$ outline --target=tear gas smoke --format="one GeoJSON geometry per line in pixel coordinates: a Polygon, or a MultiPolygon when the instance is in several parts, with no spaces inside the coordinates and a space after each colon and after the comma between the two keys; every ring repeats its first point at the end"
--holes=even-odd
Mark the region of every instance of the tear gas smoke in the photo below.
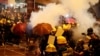
{"type": "Polygon", "coordinates": [[[74,36],[75,38],[79,38],[83,36],[80,34],[84,32],[85,34],[87,30],[87,28],[92,27],[93,27],[93,25],[95,21],[95,19],[92,14],[88,12],[88,8],[89,9],[91,5],[93,5],[99,1],[97,0],[62,0],[64,1],[60,1],[63,5],[65,7],[69,8],[71,12],[72,14],[73,12],[73,17],[76,18],[77,22],[79,25],[75,30],[74,28],[74,36]]]}
{"type": "Polygon", "coordinates": [[[38,11],[40,12],[32,12],[30,20],[31,22],[29,23],[31,23],[33,27],[37,24],[40,23],[44,23],[42,22],[46,23],[50,23],[53,27],[54,26],[58,25],[59,17],[60,15],[64,15],[65,13],[69,13],[69,11],[71,15],[72,14],[75,19],[76,17],[77,22],[79,25],[74,31],[75,34],[74,35],[75,38],[78,37],[82,36],[81,35],[81,33],[85,32],[86,33],[87,28],[92,27],[95,21],[95,20],[92,14],[89,13],[88,10],[90,8],[90,4],[93,5],[97,3],[99,1],[97,0],[59,0],[60,2],[60,4],[51,3],[49,4],[44,8],[43,9],[43,10],[38,11]]]}
{"type": "Polygon", "coordinates": [[[55,3],[51,3],[49,4],[45,7],[42,9],[44,10],[40,10],[40,11],[36,13],[37,12],[32,12],[32,14],[30,15],[32,15],[30,19],[31,22],[29,23],[31,23],[33,27],[37,24],[40,23],[48,23],[52,25],[53,26],[59,25],[58,24],[60,14],[61,15],[65,14],[66,12],[66,11],[61,4],[58,4],[58,5],[55,3]]]}

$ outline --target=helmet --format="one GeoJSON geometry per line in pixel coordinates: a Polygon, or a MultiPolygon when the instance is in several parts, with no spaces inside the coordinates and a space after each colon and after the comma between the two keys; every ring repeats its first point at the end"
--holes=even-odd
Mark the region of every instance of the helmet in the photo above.
{"type": "Polygon", "coordinates": [[[57,39],[57,44],[66,44],[67,42],[66,38],[63,36],[58,36],[57,39]]]}
{"type": "Polygon", "coordinates": [[[49,52],[57,52],[56,48],[53,44],[49,44],[46,46],[46,50],[44,51],[49,52]]]}
{"type": "Polygon", "coordinates": [[[64,24],[63,25],[63,29],[65,30],[69,30],[71,28],[71,24],[66,24],[68,25],[64,24]]]}
{"type": "Polygon", "coordinates": [[[93,28],[89,28],[88,27],[87,32],[93,32],[93,28]]]}

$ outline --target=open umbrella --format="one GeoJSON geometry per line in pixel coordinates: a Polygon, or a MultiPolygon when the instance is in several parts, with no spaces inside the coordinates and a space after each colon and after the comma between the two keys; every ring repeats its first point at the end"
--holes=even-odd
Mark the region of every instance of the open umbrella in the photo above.
{"type": "Polygon", "coordinates": [[[71,23],[72,24],[76,23],[75,19],[72,17],[68,18],[65,19],[66,23],[71,23]]]}
{"type": "Polygon", "coordinates": [[[34,35],[35,34],[39,36],[42,36],[46,34],[50,34],[52,30],[52,26],[50,24],[46,23],[41,23],[39,24],[38,24],[34,27],[32,31],[34,35]]]}
{"type": "Polygon", "coordinates": [[[19,23],[15,25],[13,29],[13,33],[17,35],[19,35],[19,36],[24,34],[26,30],[26,23],[19,23]]]}

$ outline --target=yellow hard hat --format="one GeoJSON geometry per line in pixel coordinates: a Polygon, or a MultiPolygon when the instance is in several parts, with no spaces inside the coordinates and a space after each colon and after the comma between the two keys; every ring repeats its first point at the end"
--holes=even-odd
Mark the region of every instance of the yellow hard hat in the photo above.
{"type": "Polygon", "coordinates": [[[64,24],[63,25],[63,29],[65,30],[69,30],[71,28],[71,24],[66,24],[68,25],[64,24]]]}
{"type": "Polygon", "coordinates": [[[62,25],[64,30],[68,29],[67,28],[67,25],[65,24],[62,25]]]}
{"type": "Polygon", "coordinates": [[[46,50],[44,51],[49,52],[57,52],[56,48],[53,44],[49,44],[46,46],[46,50]]]}
{"type": "Polygon", "coordinates": [[[66,38],[63,36],[58,36],[57,39],[57,44],[66,44],[67,42],[66,38]]]}

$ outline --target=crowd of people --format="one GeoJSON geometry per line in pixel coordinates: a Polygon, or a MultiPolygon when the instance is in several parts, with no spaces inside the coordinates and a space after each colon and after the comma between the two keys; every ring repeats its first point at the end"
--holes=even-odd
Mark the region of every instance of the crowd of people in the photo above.
{"type": "Polygon", "coordinates": [[[0,45],[5,45],[3,44],[10,42],[8,43],[13,43],[17,44],[18,40],[17,41],[18,37],[19,36],[15,36],[12,31],[12,27],[17,24],[21,22],[25,22],[24,19],[25,13],[22,13],[16,10],[17,9],[10,8],[6,8],[8,9],[4,9],[0,11],[0,45]],[[16,40],[15,41],[15,39],[16,39],[16,40]]]}
{"type": "MultiPolygon", "coordinates": [[[[93,28],[88,28],[87,31],[86,35],[85,33],[83,33],[81,34],[85,36],[84,39],[79,39],[78,41],[74,41],[73,37],[72,39],[73,35],[73,31],[70,29],[64,30],[64,31],[63,35],[58,38],[57,35],[55,38],[54,45],[51,45],[50,49],[51,48],[52,50],[52,48],[56,50],[55,52],[50,52],[46,51],[48,52],[44,51],[46,50],[48,45],[50,46],[47,42],[48,42],[48,36],[50,35],[54,35],[55,33],[55,31],[52,31],[52,33],[48,34],[45,35],[40,38],[37,37],[41,37],[36,35],[29,36],[26,34],[27,36],[24,37],[28,37],[30,38],[26,40],[30,42],[26,42],[28,46],[28,50],[31,54],[32,52],[32,55],[39,56],[100,56],[100,40],[98,36],[94,33],[93,28]],[[57,41],[61,41],[60,43],[57,41]],[[55,46],[53,47],[51,46],[55,46]],[[64,40],[61,40],[62,39],[64,40]]],[[[19,12],[13,11],[10,9],[11,10],[7,9],[6,10],[2,10],[0,13],[0,44],[1,46],[6,44],[10,44],[10,43],[19,45],[20,43],[20,38],[21,40],[20,36],[13,34],[12,30],[11,29],[14,24],[17,24],[21,22],[25,22],[25,18],[26,19],[24,14],[19,12]]],[[[26,55],[28,55],[27,53],[26,55]]]]}
{"type": "MultiPolygon", "coordinates": [[[[70,28],[68,31],[68,29],[64,31],[63,35],[61,36],[56,37],[55,35],[55,40],[53,46],[52,44],[48,44],[48,38],[49,40],[48,36],[50,35],[54,35],[54,32],[51,34],[44,35],[41,40],[42,41],[37,41],[39,39],[37,38],[38,39],[36,40],[36,38],[35,38],[34,42],[35,41],[39,43],[38,46],[32,45],[34,46],[38,48],[36,49],[34,49],[34,47],[33,48],[33,52],[35,50],[36,52],[36,54],[34,55],[41,56],[100,56],[100,52],[99,54],[100,50],[100,41],[99,37],[95,34],[93,28],[88,28],[87,31],[86,35],[85,33],[82,33],[83,37],[84,35],[85,37],[80,39],[77,41],[76,41],[72,38],[73,36],[73,32],[70,28]],[[56,48],[56,52],[55,50],[56,48]]],[[[33,37],[38,37],[38,36],[36,36],[34,35],[33,37]]],[[[30,50],[32,50],[32,46],[31,46],[30,50]]]]}

